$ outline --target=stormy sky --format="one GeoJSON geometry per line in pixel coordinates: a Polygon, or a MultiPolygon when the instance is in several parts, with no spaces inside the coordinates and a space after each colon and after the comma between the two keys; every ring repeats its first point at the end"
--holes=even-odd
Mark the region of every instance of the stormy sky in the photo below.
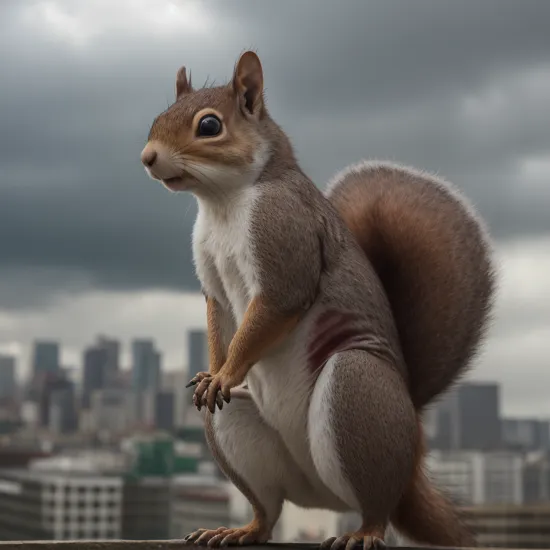
{"type": "Polygon", "coordinates": [[[471,376],[478,380],[499,380],[503,386],[503,409],[506,414],[550,416],[550,32],[550,2],[535,0],[400,1],[244,0],[196,2],[156,0],[37,1],[1,0],[0,17],[0,350],[18,353],[22,372],[28,369],[28,351],[34,337],[58,339],[64,343],[63,361],[79,367],[81,350],[100,332],[120,337],[126,346],[132,337],[152,335],[165,353],[165,367],[178,369],[185,361],[185,330],[204,325],[204,300],[195,294],[198,288],[191,263],[190,232],[196,210],[192,197],[171,194],[146,177],[138,159],[153,118],[173,101],[175,72],[183,64],[192,69],[195,82],[228,80],[237,56],[248,47],[256,49],[264,65],[266,91],[270,113],[290,135],[303,168],[321,188],[338,169],[363,158],[392,159],[438,173],[455,182],[470,198],[486,220],[495,242],[502,280],[495,321],[484,353],[471,376]]]}

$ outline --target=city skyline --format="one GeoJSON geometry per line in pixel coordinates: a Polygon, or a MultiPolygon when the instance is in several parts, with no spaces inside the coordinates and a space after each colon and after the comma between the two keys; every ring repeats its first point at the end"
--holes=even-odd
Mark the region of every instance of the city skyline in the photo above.
{"type": "MultiPolygon", "coordinates": [[[[116,357],[110,360],[116,362],[118,372],[126,376],[126,389],[141,390],[149,388],[162,393],[163,377],[185,372],[189,377],[201,370],[207,368],[207,350],[206,329],[194,327],[187,332],[183,340],[186,344],[185,357],[180,365],[171,367],[165,364],[163,352],[154,337],[139,336],[123,341],[102,333],[90,338],[88,343],[81,351],[77,366],[71,364],[69,379],[75,381],[73,370],[77,371],[76,381],[83,395],[84,403],[89,402],[90,396],[87,392],[108,387],[104,373],[96,372],[97,352],[105,351],[109,346],[115,346],[117,350],[116,357]],[[136,348],[144,347],[147,356],[153,353],[153,363],[146,364],[147,369],[153,367],[157,373],[153,375],[155,382],[135,385],[135,376],[150,380],[151,373],[138,374],[135,369],[140,367],[140,358],[135,355],[136,348]],[[87,367],[95,381],[87,382],[87,367]],[[90,365],[87,363],[91,354],[90,365]],[[122,360],[125,355],[128,359],[122,360]]],[[[502,397],[502,384],[495,379],[475,380],[466,377],[453,386],[429,411],[441,410],[444,414],[457,408],[455,402],[458,395],[472,393],[473,402],[484,403],[487,414],[484,413],[483,422],[478,428],[477,437],[483,440],[483,425],[489,432],[494,432],[495,422],[506,420],[537,420],[550,421],[550,415],[542,411],[531,414],[511,414],[506,411],[505,402],[502,397]]],[[[22,374],[19,361],[16,356],[0,353],[0,371],[4,364],[10,372],[14,366],[16,382],[23,386],[32,380],[32,364],[26,375],[22,374]]],[[[63,341],[51,339],[47,340],[34,340],[28,354],[32,358],[35,353],[36,347],[57,345],[60,359],[63,354],[63,341]]],[[[467,407],[463,409],[472,419],[482,413],[476,408],[467,407]]],[[[61,359],[57,367],[68,370],[61,359]]],[[[431,422],[432,416],[427,416],[427,431],[431,422]]],[[[108,356],[102,355],[104,363],[108,356]]],[[[493,442],[495,434],[490,433],[493,442]]],[[[444,417],[440,422],[448,422],[444,417]]],[[[448,438],[450,425],[446,431],[448,438]]]]}

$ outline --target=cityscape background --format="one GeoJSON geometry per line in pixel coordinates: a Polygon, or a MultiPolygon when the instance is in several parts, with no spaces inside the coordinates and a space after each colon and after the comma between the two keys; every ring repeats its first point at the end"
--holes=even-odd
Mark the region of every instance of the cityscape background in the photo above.
{"type": "MultiPolygon", "coordinates": [[[[244,497],[225,479],[213,461],[205,441],[202,417],[191,404],[191,392],[184,384],[196,373],[208,369],[206,331],[197,329],[187,332],[187,360],[177,372],[163,369],[163,355],[153,338],[137,338],[129,342],[131,365],[121,365],[122,342],[100,334],[83,351],[79,368],[67,368],[60,362],[62,343],[58,341],[37,341],[33,344],[29,377],[21,384],[17,376],[18,364],[16,356],[0,355],[0,540],[53,539],[157,539],[180,538],[198,527],[241,524],[251,519],[251,509],[244,497]]],[[[467,381],[455,386],[424,417],[429,450],[427,469],[441,488],[447,491],[475,525],[481,524],[480,542],[490,545],[543,548],[549,543],[550,495],[550,418],[520,418],[502,415],[500,384],[467,381]],[[529,520],[530,530],[516,528],[519,520],[511,520],[516,529],[494,530],[483,515],[521,516],[531,509],[534,516],[529,520]]],[[[288,504],[274,534],[278,540],[318,541],[348,527],[359,519],[355,514],[340,514],[324,511],[304,511],[288,504]]]]}
{"type": "MultiPolygon", "coordinates": [[[[190,245],[196,204],[190,196],[171,194],[147,177],[138,158],[153,118],[173,101],[175,72],[182,64],[192,70],[194,82],[226,82],[241,51],[255,48],[262,59],[269,111],[292,139],[302,167],[320,187],[340,168],[366,157],[393,160],[435,172],[454,182],[470,199],[486,221],[494,241],[500,285],[493,323],[485,346],[467,379],[426,413],[430,475],[455,499],[484,546],[550,548],[550,207],[550,32],[550,2],[506,0],[443,2],[439,0],[299,0],[176,0],[4,0],[0,1],[0,317],[0,540],[60,539],[177,538],[198,527],[237,526],[249,520],[251,510],[241,494],[222,478],[206,447],[200,415],[191,407],[191,390],[183,388],[194,372],[205,369],[205,308],[193,268],[190,245]]],[[[304,510],[288,505],[274,533],[277,540],[317,541],[357,527],[357,516],[304,510]]]]}

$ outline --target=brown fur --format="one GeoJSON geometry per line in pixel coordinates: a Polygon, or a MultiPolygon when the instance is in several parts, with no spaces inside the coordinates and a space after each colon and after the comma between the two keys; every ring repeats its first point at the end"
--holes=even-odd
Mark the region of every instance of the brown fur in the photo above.
{"type": "Polygon", "coordinates": [[[176,81],[176,99],[179,99],[183,96],[192,92],[193,90],[191,79],[191,73],[187,79],[186,68],[182,66],[177,72],[176,81]]]}
{"type": "MultiPolygon", "coordinates": [[[[254,515],[252,521],[247,525],[239,529],[232,529],[220,528],[225,536],[231,535],[239,538],[244,537],[246,541],[247,535],[257,535],[257,540],[267,540],[271,535],[271,528],[267,522],[266,511],[254,493],[248,486],[244,480],[238,475],[230,465],[216,441],[215,431],[213,425],[213,419],[211,414],[206,413],[205,430],[206,438],[210,449],[217,463],[222,470],[248,500],[251,503],[254,515]]],[[[193,539],[193,533],[188,537],[193,539]]],[[[201,531],[200,536],[204,535],[201,531]]]]}
{"type": "Polygon", "coordinates": [[[396,508],[413,473],[418,435],[416,415],[403,379],[393,365],[365,351],[351,350],[337,355],[332,382],[332,398],[326,405],[334,410],[332,426],[346,478],[353,481],[351,485],[362,508],[363,530],[374,536],[381,526],[385,530],[392,511],[396,508]],[[350,428],[353,424],[358,428],[353,436],[350,428]]]}
{"type": "MultiPolygon", "coordinates": [[[[218,388],[229,399],[229,390],[242,382],[252,366],[270,352],[316,303],[327,310],[336,308],[350,315],[354,324],[353,348],[336,354],[330,419],[344,476],[354,491],[363,515],[363,527],[352,536],[363,536],[365,548],[380,536],[389,519],[414,539],[439,544],[459,545],[470,541],[449,503],[432,488],[421,469],[421,436],[415,416],[464,371],[479,345],[487,323],[494,283],[488,251],[476,220],[434,179],[396,168],[363,169],[344,176],[325,197],[298,166],[288,137],[268,115],[263,95],[263,75],[258,57],[248,51],[238,62],[230,85],[193,91],[182,70],[177,77],[178,101],[155,120],[149,135],[151,148],[161,144],[162,162],[170,164],[174,155],[185,179],[187,163],[199,162],[238,175],[234,180],[255,187],[261,197],[251,210],[251,253],[257,265],[261,296],[251,299],[243,321],[230,342],[224,338],[225,364],[217,373],[201,380],[194,394],[207,399],[210,411],[215,411],[218,388]],[[195,130],[201,115],[214,112],[222,121],[223,130],[217,137],[201,138],[195,130]]],[[[195,174],[186,187],[223,215],[225,203],[235,199],[223,187],[195,174]]],[[[210,436],[217,462],[255,506],[255,491],[233,475],[214,439],[210,436]]],[[[210,340],[214,349],[219,341],[213,312],[209,316],[210,340]]],[[[228,450],[241,445],[247,433],[234,433],[228,450]]],[[[225,317],[233,315],[226,306],[225,317]]],[[[328,488],[331,480],[321,479],[328,488]]]]}
{"type": "Polygon", "coordinates": [[[469,547],[476,547],[476,541],[449,499],[430,482],[424,470],[423,464],[425,449],[420,418],[418,424],[419,434],[417,456],[414,472],[408,487],[391,519],[397,529],[417,543],[438,546],[469,547]]]}
{"type": "Polygon", "coordinates": [[[251,300],[243,320],[228,348],[227,359],[222,368],[211,378],[205,378],[200,382],[195,391],[195,399],[201,402],[205,399],[210,411],[214,413],[218,389],[228,401],[230,397],[230,390],[242,384],[249,371],[255,363],[265,355],[270,348],[279,342],[296,326],[300,319],[299,312],[291,315],[282,315],[277,313],[277,308],[271,305],[260,297],[256,297],[251,300]]]}
{"type": "Polygon", "coordinates": [[[433,177],[390,165],[368,165],[364,168],[350,172],[336,183],[329,193],[329,198],[357,239],[379,276],[390,302],[410,378],[410,392],[417,409],[421,409],[449,387],[467,369],[481,342],[487,327],[494,293],[495,279],[488,246],[484,241],[479,223],[445,187],[433,177]]]}
{"type": "Polygon", "coordinates": [[[209,372],[214,375],[217,374],[225,362],[226,358],[225,353],[225,349],[223,343],[221,331],[218,319],[220,314],[219,311],[220,306],[215,299],[211,297],[207,297],[207,333],[208,341],[209,363],[209,372]]]}

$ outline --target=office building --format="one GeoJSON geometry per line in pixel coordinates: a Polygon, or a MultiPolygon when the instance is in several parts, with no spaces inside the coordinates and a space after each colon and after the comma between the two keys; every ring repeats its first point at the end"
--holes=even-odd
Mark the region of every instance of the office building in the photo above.
{"type": "Polygon", "coordinates": [[[116,340],[100,335],[97,340],[96,347],[100,348],[105,350],[106,354],[105,377],[107,384],[112,384],[118,381],[120,372],[120,342],[116,340]]]}
{"type": "Polygon", "coordinates": [[[78,429],[78,410],[76,404],[75,386],[73,382],[66,379],[61,379],[51,390],[49,400],[49,417],[48,421],[50,430],[54,433],[59,434],[68,434],[74,432],[78,429]]]}
{"type": "Polygon", "coordinates": [[[62,471],[36,471],[32,470],[0,470],[0,540],[9,541],[44,540],[99,539],[111,539],[120,538],[121,528],[122,493],[122,478],[118,476],[108,476],[62,471]]]}
{"type": "Polygon", "coordinates": [[[32,359],[32,369],[34,377],[38,377],[44,373],[56,373],[60,368],[60,358],[59,343],[50,341],[36,341],[34,344],[32,359]]]}
{"type": "Polygon", "coordinates": [[[108,352],[104,347],[93,346],[84,350],[83,365],[82,396],[82,407],[86,409],[90,408],[92,394],[96,391],[104,388],[106,383],[106,378],[108,366],[108,352]]]}
{"type": "Polygon", "coordinates": [[[468,507],[463,510],[466,523],[476,535],[477,543],[479,547],[535,549],[541,549],[550,548],[550,503],[538,506],[490,506],[468,507]]]}
{"type": "Polygon", "coordinates": [[[170,392],[174,395],[174,427],[177,429],[183,428],[186,424],[187,411],[192,405],[192,401],[193,389],[185,387],[189,379],[186,371],[180,370],[181,371],[171,372],[163,374],[163,379],[162,390],[170,392]]]}
{"type": "Polygon", "coordinates": [[[490,451],[502,448],[500,409],[500,389],[498,384],[476,383],[462,383],[446,394],[442,400],[435,406],[435,433],[430,439],[431,448],[442,450],[469,450],[490,451]]]}
{"type": "Polygon", "coordinates": [[[173,392],[167,391],[163,391],[155,393],[155,426],[157,429],[171,432],[175,427],[175,396],[173,392]]]}
{"type": "Polygon", "coordinates": [[[56,371],[44,372],[40,374],[40,381],[37,386],[37,422],[39,426],[51,429],[50,416],[53,410],[60,410],[56,407],[52,408],[52,398],[57,391],[62,391],[67,389],[68,385],[73,385],[70,381],[65,378],[64,373],[60,370],[56,371]]]}
{"type": "Polygon", "coordinates": [[[175,429],[175,399],[174,392],[170,391],[147,391],[142,393],[139,397],[141,409],[140,418],[142,425],[148,428],[171,432],[175,429]]]}
{"type": "Polygon", "coordinates": [[[530,419],[518,419],[506,418],[501,421],[503,445],[510,450],[537,451],[550,451],[550,423],[548,420],[530,419]]]}
{"type": "Polygon", "coordinates": [[[0,355],[0,400],[5,401],[14,399],[17,390],[16,373],[16,361],[15,357],[8,355],[0,355]]]}
{"type": "Polygon", "coordinates": [[[123,491],[122,536],[125,540],[165,540],[170,538],[171,508],[171,478],[153,477],[140,478],[127,478],[124,484],[123,491]]]}
{"type": "Polygon", "coordinates": [[[137,407],[136,396],[130,391],[124,388],[112,387],[94,391],[91,396],[91,403],[88,428],[93,431],[98,432],[107,432],[111,434],[121,434],[129,430],[135,425],[137,417],[137,407]]]}
{"type": "Polygon", "coordinates": [[[156,350],[153,340],[137,339],[132,342],[132,385],[134,390],[138,392],[158,390],[161,384],[161,354],[156,350]]]}
{"type": "Polygon", "coordinates": [[[539,504],[550,503],[550,453],[537,452],[528,454],[525,459],[523,475],[524,497],[524,504],[539,504]]]}
{"type": "Polygon", "coordinates": [[[448,491],[455,501],[462,505],[507,504],[523,504],[524,490],[523,470],[524,460],[521,454],[509,452],[449,451],[433,451],[427,457],[426,464],[429,472],[437,485],[448,491]]]}
{"type": "Polygon", "coordinates": [[[201,527],[216,528],[222,525],[230,527],[239,527],[248,523],[250,514],[246,516],[247,521],[241,522],[244,518],[231,518],[231,512],[230,489],[226,483],[220,483],[219,478],[209,475],[182,475],[173,477],[171,490],[172,494],[171,525],[170,537],[175,539],[182,538],[191,532],[201,527]]]}
{"type": "Polygon", "coordinates": [[[207,335],[206,330],[190,330],[188,333],[188,375],[189,380],[199,372],[208,371],[208,358],[207,335]]]}

